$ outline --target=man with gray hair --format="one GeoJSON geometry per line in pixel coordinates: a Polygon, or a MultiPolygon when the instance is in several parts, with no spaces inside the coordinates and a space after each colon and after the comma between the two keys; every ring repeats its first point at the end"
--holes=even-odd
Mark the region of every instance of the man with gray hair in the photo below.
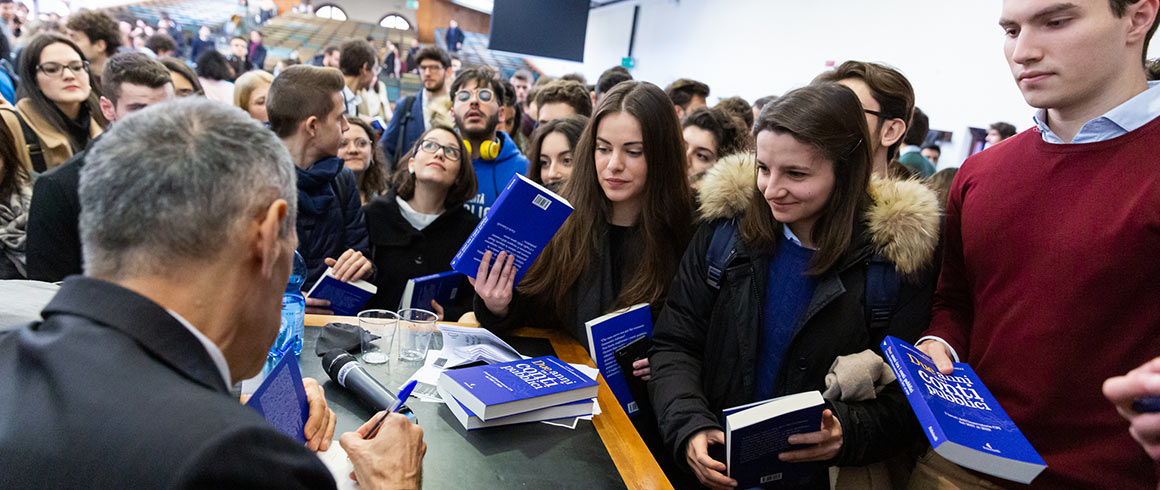
{"type": "MultiPolygon", "coordinates": [[[[80,181],[80,233],[86,259],[84,276],[69,277],[43,312],[44,321],[0,334],[0,378],[14,381],[0,384],[0,447],[20,449],[0,452],[5,488],[335,488],[330,472],[309,450],[277,432],[254,411],[229,396],[228,386],[259,373],[280,325],[280,300],[292,269],[297,205],[294,166],[286,149],[274,135],[239,109],[192,97],[151,107],[120,120],[92,147],[80,181]]],[[[369,426],[340,437],[362,488],[418,489],[423,453],[422,430],[402,416],[390,413],[377,436],[365,439],[369,426]]]]}

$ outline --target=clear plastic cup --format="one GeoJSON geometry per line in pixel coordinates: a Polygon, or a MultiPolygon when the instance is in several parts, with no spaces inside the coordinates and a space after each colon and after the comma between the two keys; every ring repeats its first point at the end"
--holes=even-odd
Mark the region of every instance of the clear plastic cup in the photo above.
{"type": "Polygon", "coordinates": [[[400,338],[399,360],[410,362],[421,362],[425,359],[431,338],[436,329],[437,315],[430,311],[414,308],[400,310],[398,313],[400,338]]]}
{"type": "Polygon", "coordinates": [[[387,363],[390,357],[392,343],[396,334],[399,316],[394,312],[386,310],[366,310],[358,314],[359,326],[364,330],[361,334],[361,361],[368,364],[380,364],[387,363]]]}

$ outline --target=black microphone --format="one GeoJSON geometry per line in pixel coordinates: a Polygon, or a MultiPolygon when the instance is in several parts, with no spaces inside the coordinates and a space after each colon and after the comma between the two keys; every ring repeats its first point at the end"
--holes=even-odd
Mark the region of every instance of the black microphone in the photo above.
{"type": "MultiPolygon", "coordinates": [[[[398,401],[397,396],[385,387],[366,371],[364,367],[349,353],[341,349],[335,349],[326,353],[322,359],[322,367],[333,381],[351,391],[367,406],[376,412],[384,410],[390,410],[398,401]]],[[[415,417],[411,410],[404,405],[396,412],[408,417],[414,421],[415,417]]]]}

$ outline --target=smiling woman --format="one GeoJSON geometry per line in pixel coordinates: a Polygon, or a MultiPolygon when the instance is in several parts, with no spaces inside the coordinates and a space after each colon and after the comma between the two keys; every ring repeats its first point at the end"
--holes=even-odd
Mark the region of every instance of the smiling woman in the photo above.
{"type": "Polygon", "coordinates": [[[34,38],[22,52],[19,73],[22,82],[17,95],[19,99],[14,110],[4,110],[2,116],[12,133],[21,163],[27,169],[40,173],[60,165],[74,154],[86,148],[91,139],[100,134],[107,122],[100,110],[97,98],[93,91],[89,65],[79,48],[70,39],[45,33],[34,38]],[[32,132],[31,139],[25,133],[25,127],[32,132]]]}
{"type": "MultiPolygon", "coordinates": [[[[705,224],[694,237],[653,335],[651,395],[662,436],[675,459],[686,464],[703,484],[720,489],[736,483],[725,475],[725,464],[711,457],[710,446],[724,443],[721,421],[723,409],[784,395],[826,389],[826,375],[838,357],[873,350],[886,334],[913,342],[928,322],[934,281],[931,264],[939,226],[939,209],[933,192],[916,182],[871,182],[869,132],[856,93],[835,83],[821,83],[789,92],[763,109],[755,125],[757,156],[746,163],[723,162],[709,172],[700,190],[705,224]],[[878,249],[899,278],[897,303],[886,320],[871,322],[862,298],[869,296],[868,265],[878,249]],[[732,237],[735,245],[714,286],[708,282],[707,257],[718,236],[732,237]]],[[[871,400],[830,399],[818,430],[789,436],[790,443],[804,445],[781,455],[786,461],[825,461],[846,466],[863,465],[899,454],[913,442],[911,432],[888,429],[906,424],[910,407],[897,383],[890,383],[871,400]]],[[[812,483],[826,485],[829,477],[821,464],[812,483]]]]}

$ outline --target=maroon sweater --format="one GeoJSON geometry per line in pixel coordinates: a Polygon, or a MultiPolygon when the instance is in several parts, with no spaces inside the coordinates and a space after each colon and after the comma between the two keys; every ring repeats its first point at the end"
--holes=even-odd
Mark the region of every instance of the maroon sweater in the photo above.
{"type": "Polygon", "coordinates": [[[1142,127],[1123,136],[1095,143],[1069,145],[1044,143],[1037,129],[1028,130],[967,160],[953,181],[947,209],[943,266],[935,296],[931,327],[925,334],[941,337],[955,348],[962,361],[969,363],[1049,466],[1033,483],[1034,488],[1074,488],[1157,489],[1156,465],[1128,434],[1128,426],[1102,394],[1102,382],[1160,356],[1160,117],[1142,127]]]}

